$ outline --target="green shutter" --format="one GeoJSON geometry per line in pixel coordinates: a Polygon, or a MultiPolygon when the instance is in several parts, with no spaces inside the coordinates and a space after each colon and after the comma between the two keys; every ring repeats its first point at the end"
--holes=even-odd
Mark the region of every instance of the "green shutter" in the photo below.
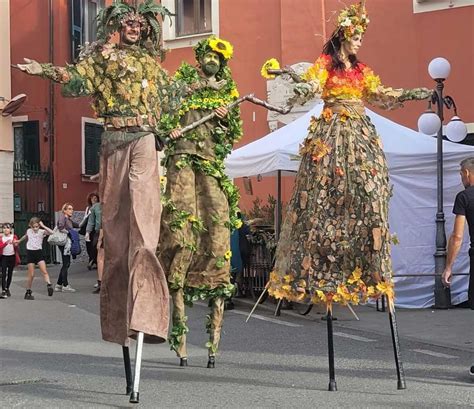
{"type": "Polygon", "coordinates": [[[84,148],[85,166],[85,175],[93,175],[98,173],[100,160],[99,157],[101,141],[101,136],[103,131],[103,127],[101,125],[89,123],[85,123],[85,144],[84,148]]]}
{"type": "Polygon", "coordinates": [[[30,168],[39,170],[40,166],[40,157],[39,134],[39,121],[28,121],[23,123],[23,131],[24,153],[24,158],[25,164],[30,168]]]}

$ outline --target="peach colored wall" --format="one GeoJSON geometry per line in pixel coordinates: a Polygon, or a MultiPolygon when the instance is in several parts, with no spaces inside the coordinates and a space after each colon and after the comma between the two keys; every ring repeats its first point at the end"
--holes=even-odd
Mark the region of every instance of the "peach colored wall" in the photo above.
{"type": "MultiPolygon", "coordinates": [[[[446,91],[455,98],[461,115],[466,122],[474,122],[474,109],[472,99],[474,88],[472,77],[474,69],[474,6],[426,13],[413,14],[412,0],[371,0],[368,5],[371,22],[359,57],[374,69],[387,85],[399,87],[432,86],[433,82],[427,74],[427,64],[432,58],[442,55],[452,62],[452,73],[446,84],[446,91]]],[[[266,84],[259,74],[261,65],[268,57],[277,57],[284,64],[314,60],[320,52],[324,41],[332,32],[335,18],[341,6],[340,0],[249,0],[229,1],[220,1],[220,36],[234,44],[234,58],[230,63],[241,94],[252,92],[263,98],[266,94],[266,84]]],[[[78,209],[84,206],[84,198],[88,192],[95,189],[97,185],[81,182],[81,116],[92,117],[87,99],[63,99],[56,85],[55,98],[55,208],[65,201],[72,201],[78,209]],[[68,183],[69,189],[62,189],[62,183],[68,183]]],[[[48,9],[45,1],[17,0],[11,2],[12,62],[19,62],[24,55],[42,61],[48,61],[49,55],[48,9]]],[[[49,85],[47,81],[12,72],[12,93],[26,92],[29,96],[28,105],[17,115],[28,114],[30,119],[40,119],[40,125],[47,120],[46,108],[49,102],[49,85]]],[[[70,60],[68,0],[54,0],[55,64],[62,65],[70,60]]],[[[249,104],[242,106],[242,118],[244,122],[244,136],[237,146],[247,143],[268,133],[265,110],[249,104]]],[[[416,128],[416,120],[425,107],[424,103],[410,103],[406,109],[383,114],[389,118],[412,128],[416,128]]],[[[258,194],[265,198],[269,192],[275,196],[275,178],[265,178],[262,182],[253,182],[254,196],[247,195],[242,191],[242,207],[247,209],[258,194]]],[[[171,50],[163,66],[173,73],[182,60],[194,61],[191,48],[171,50]]],[[[46,131],[41,125],[42,161],[45,166],[49,161],[49,142],[46,131]]],[[[283,183],[284,198],[288,199],[292,188],[291,177],[283,183]]]]}

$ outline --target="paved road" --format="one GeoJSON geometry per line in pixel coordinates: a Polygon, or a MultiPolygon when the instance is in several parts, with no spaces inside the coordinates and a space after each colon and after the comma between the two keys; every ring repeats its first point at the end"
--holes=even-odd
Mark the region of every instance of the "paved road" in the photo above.
{"type": "MultiPolygon", "coordinates": [[[[215,369],[205,369],[206,359],[204,320],[207,310],[204,304],[196,305],[189,313],[189,368],[180,368],[176,358],[166,345],[145,346],[139,408],[454,408],[474,407],[474,383],[467,373],[468,366],[474,361],[472,339],[472,322],[466,310],[453,311],[451,322],[465,321],[464,331],[460,330],[460,344],[455,346],[451,338],[430,340],[429,328],[425,319],[419,320],[423,333],[418,341],[411,329],[405,336],[402,322],[415,326],[408,318],[400,319],[403,352],[408,390],[397,391],[393,354],[386,317],[371,310],[357,309],[362,321],[355,321],[346,309],[338,309],[335,339],[338,393],[327,393],[326,327],[315,310],[307,318],[284,312],[280,318],[273,317],[269,308],[260,308],[256,318],[244,323],[249,304],[239,302],[237,310],[227,312],[221,350],[215,369]]],[[[125,393],[121,347],[101,341],[98,314],[98,296],[91,294],[94,274],[77,265],[73,268],[71,283],[79,290],[76,294],[57,293],[51,298],[46,296],[44,287],[38,276],[34,283],[35,301],[23,301],[22,283],[24,272],[18,271],[12,288],[13,296],[7,300],[0,300],[0,364],[1,408],[131,408],[125,393]]],[[[433,324],[432,336],[440,338],[440,329],[433,324]]],[[[443,332],[453,332],[448,320],[443,332]]],[[[57,268],[52,268],[52,277],[57,276],[57,268]]]]}

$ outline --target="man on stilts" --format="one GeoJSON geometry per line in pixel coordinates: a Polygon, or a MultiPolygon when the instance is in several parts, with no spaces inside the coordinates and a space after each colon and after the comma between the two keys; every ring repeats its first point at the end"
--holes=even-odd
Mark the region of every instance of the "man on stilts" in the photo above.
{"type": "Polygon", "coordinates": [[[169,340],[172,349],[176,351],[182,367],[187,365],[186,334],[188,330],[186,324],[185,305],[191,306],[196,300],[209,300],[211,310],[206,327],[210,337],[207,345],[209,358],[207,367],[213,368],[221,334],[224,306],[224,300],[232,295],[234,286],[230,281],[230,230],[241,225],[237,216],[239,195],[237,190],[224,173],[223,161],[242,134],[239,107],[226,110],[225,106],[238,99],[238,93],[227,64],[232,55],[232,45],[214,36],[197,43],[195,50],[198,68],[184,62],[175,74],[175,80],[185,83],[189,93],[183,101],[178,115],[174,117],[162,117],[162,126],[170,131],[171,142],[166,146],[166,192],[163,198],[163,211],[159,252],[159,257],[167,273],[168,284],[173,302],[173,325],[169,340]],[[183,135],[179,128],[196,122],[214,111],[216,116],[183,135]]]}
{"type": "MultiPolygon", "coordinates": [[[[78,63],[64,68],[25,59],[26,63],[18,66],[24,71],[63,84],[63,96],[92,96],[94,109],[98,117],[104,120],[104,131],[102,135],[100,174],[100,195],[102,199],[105,263],[101,289],[100,313],[103,339],[123,346],[127,380],[127,392],[131,392],[131,376],[128,349],[130,338],[137,338],[137,362],[141,355],[142,342],[159,343],[166,341],[169,322],[169,295],[165,275],[155,253],[159,238],[160,202],[159,165],[156,152],[157,142],[155,131],[163,107],[170,104],[171,87],[166,73],[156,59],[161,53],[161,31],[159,17],[169,16],[168,10],[152,0],[146,0],[138,6],[132,6],[123,1],[118,1],[101,11],[98,17],[98,41],[85,47],[80,54],[78,63]],[[116,31],[120,36],[118,45],[109,41],[116,31]]],[[[135,368],[135,383],[130,402],[138,402],[139,361],[135,368]]]]}

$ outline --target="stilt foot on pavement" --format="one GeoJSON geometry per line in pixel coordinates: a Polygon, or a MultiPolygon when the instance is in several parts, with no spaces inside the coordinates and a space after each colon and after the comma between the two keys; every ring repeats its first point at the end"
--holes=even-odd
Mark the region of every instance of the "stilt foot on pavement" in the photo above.
{"type": "Polygon", "coordinates": [[[139,392],[131,392],[130,398],[129,402],[132,403],[139,403],[139,392]]]}

